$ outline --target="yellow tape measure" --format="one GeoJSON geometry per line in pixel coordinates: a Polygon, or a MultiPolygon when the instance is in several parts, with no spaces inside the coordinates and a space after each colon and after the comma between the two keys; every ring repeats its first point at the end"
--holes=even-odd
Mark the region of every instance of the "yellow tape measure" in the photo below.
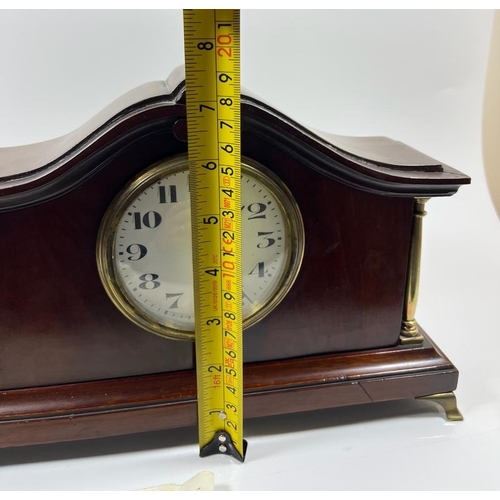
{"type": "Polygon", "coordinates": [[[186,91],[193,255],[199,440],[201,456],[219,453],[231,455],[243,462],[246,444],[243,439],[243,396],[241,235],[240,138],[240,27],[238,10],[184,10],[184,27],[186,78],[186,91]]]}

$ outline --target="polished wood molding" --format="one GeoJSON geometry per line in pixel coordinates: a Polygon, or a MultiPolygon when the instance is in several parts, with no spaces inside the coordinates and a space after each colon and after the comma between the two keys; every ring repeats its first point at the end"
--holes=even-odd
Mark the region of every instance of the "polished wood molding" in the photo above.
{"type": "MultiPolygon", "coordinates": [[[[130,433],[196,425],[196,379],[194,369],[186,371],[54,386],[3,391],[0,395],[0,447],[18,446],[120,435],[130,433]]],[[[459,372],[426,335],[424,345],[416,347],[398,347],[361,352],[309,357],[245,365],[244,381],[245,385],[244,409],[246,418],[250,418],[372,402],[425,396],[435,391],[450,392],[456,388],[459,372]]]]}

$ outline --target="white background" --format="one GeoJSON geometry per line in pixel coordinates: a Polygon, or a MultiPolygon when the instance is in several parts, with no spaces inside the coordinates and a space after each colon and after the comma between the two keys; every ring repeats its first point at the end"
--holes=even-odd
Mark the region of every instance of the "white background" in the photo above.
{"type": "MultiPolygon", "coordinates": [[[[217,490],[279,489],[336,490],[466,490],[499,489],[500,441],[500,324],[500,225],[488,194],[482,162],[481,143],[482,106],[493,11],[260,11],[244,10],[242,14],[242,85],[304,125],[342,135],[385,135],[401,141],[470,175],[474,181],[450,198],[430,200],[425,220],[421,288],[417,319],[461,371],[457,396],[465,422],[448,423],[433,404],[404,401],[329,410],[247,421],[245,428],[250,447],[244,466],[223,458],[198,459],[196,430],[188,429],[94,441],[0,451],[0,490],[131,490],[164,483],[181,483],[201,470],[214,471],[217,490]]],[[[54,138],[75,129],[120,95],[144,82],[165,79],[171,70],[183,63],[182,12],[165,11],[0,11],[0,146],[11,146],[54,138]]]]}

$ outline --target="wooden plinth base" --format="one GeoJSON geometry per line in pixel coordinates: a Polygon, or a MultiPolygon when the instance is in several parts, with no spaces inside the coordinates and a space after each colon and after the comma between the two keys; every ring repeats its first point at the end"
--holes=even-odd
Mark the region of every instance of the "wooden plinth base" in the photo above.
{"type": "MultiPolygon", "coordinates": [[[[196,380],[194,370],[100,381],[4,391],[0,393],[0,447],[9,447],[89,439],[196,425],[196,380]]],[[[424,333],[425,339],[423,345],[412,345],[358,352],[318,356],[244,365],[245,392],[244,403],[245,418],[250,418],[365,403],[411,398],[454,391],[457,385],[458,371],[424,333]]]]}

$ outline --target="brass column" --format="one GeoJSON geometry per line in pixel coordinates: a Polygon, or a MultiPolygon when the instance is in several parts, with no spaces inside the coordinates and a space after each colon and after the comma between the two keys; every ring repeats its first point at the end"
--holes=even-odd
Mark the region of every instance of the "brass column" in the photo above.
{"type": "Polygon", "coordinates": [[[409,262],[402,324],[400,336],[400,344],[423,343],[423,337],[419,330],[416,322],[415,315],[418,297],[421,257],[422,237],[423,217],[426,215],[425,204],[430,198],[416,198],[415,200],[409,262]]]}

